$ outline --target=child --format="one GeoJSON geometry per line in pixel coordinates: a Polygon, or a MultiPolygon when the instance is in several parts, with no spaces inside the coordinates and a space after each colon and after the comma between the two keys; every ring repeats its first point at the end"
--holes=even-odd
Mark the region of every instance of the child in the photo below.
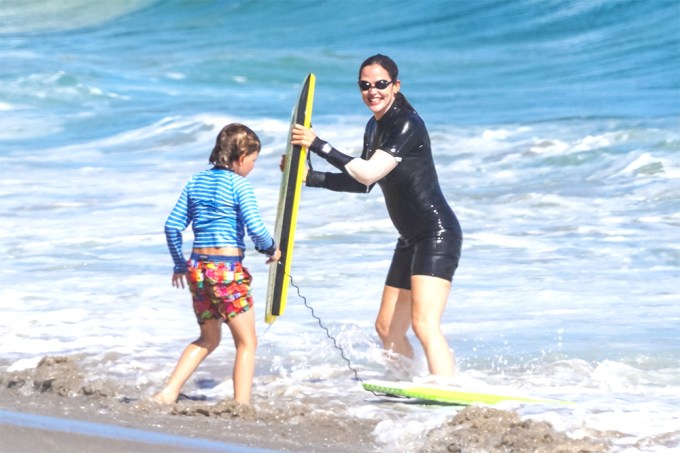
{"type": "Polygon", "coordinates": [[[253,305],[250,286],[252,277],[242,263],[245,251],[244,228],[253,240],[258,251],[268,256],[267,264],[278,262],[281,254],[261,218],[252,187],[246,177],[253,168],[261,147],[260,140],[250,128],[240,124],[231,124],[224,127],[219,134],[209,160],[214,168],[197,173],[186,185],[177,203],[166,221],[165,230],[168,246],[174,262],[173,287],[184,288],[185,277],[192,295],[194,311],[200,328],[200,337],[185,348],[167,384],[154,398],[159,404],[175,403],[183,386],[199,365],[220,343],[222,322],[226,323],[232,334],[236,349],[233,373],[234,401],[249,405],[255,365],[255,352],[257,343],[253,305]],[[191,222],[194,234],[193,249],[189,261],[185,261],[182,252],[182,233],[191,222]]]}

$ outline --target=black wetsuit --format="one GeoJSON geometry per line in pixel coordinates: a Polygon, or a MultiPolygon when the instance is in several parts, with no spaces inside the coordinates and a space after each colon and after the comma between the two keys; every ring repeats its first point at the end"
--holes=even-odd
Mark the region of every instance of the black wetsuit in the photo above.
{"type": "MultiPolygon", "coordinates": [[[[397,166],[378,182],[384,194],[389,215],[400,235],[387,279],[386,284],[400,288],[410,289],[410,275],[430,275],[451,280],[459,262],[462,239],[462,232],[456,216],[446,201],[440,187],[432,155],[429,136],[424,123],[415,111],[403,106],[398,98],[385,115],[379,121],[373,117],[368,121],[365,132],[362,159],[368,159],[379,149],[392,154],[398,162],[397,166]]],[[[324,173],[309,171],[306,185],[344,192],[368,192],[373,188],[359,183],[347,173],[324,173]]]]}

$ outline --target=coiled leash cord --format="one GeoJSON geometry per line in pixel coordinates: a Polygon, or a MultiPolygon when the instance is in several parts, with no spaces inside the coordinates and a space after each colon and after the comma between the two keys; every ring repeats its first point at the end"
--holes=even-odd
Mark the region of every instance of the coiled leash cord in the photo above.
{"type": "MultiPolygon", "coordinates": [[[[338,343],[336,338],[331,334],[329,329],[324,324],[321,318],[316,313],[313,307],[308,302],[306,297],[302,294],[299,286],[294,281],[293,276],[287,273],[284,268],[284,275],[288,277],[290,282],[290,285],[295,288],[298,296],[309,310],[313,318],[317,320],[319,327],[324,331],[328,338],[332,341],[334,348],[338,350],[347,367],[354,375],[355,380],[359,382],[363,381],[349,359],[346,355],[344,350],[338,343]]],[[[306,159],[310,171],[314,171],[311,160],[311,153],[307,153],[306,159]]],[[[283,264],[279,261],[277,261],[277,266],[282,266],[283,264]]],[[[370,390],[376,396],[380,396],[382,395],[370,390]]]]}
{"type": "MultiPolygon", "coordinates": [[[[299,286],[295,283],[292,275],[284,272],[284,273],[289,279],[290,285],[296,289],[297,295],[302,300],[304,304],[310,311],[313,318],[317,320],[318,324],[332,342],[335,349],[339,351],[342,358],[346,363],[349,370],[354,374],[355,380],[360,382],[364,380],[359,377],[358,371],[355,369],[350,360],[346,355],[344,350],[338,343],[336,338],[331,334],[329,329],[324,324],[321,318],[316,313],[313,307],[309,304],[307,299],[301,292],[299,286]]],[[[276,265],[283,265],[280,261],[276,265]]]]}

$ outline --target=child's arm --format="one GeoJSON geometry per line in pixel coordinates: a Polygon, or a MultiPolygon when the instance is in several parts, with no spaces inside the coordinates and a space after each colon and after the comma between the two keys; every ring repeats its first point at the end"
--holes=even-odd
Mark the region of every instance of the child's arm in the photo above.
{"type": "MultiPolygon", "coordinates": [[[[191,217],[188,208],[188,193],[186,185],[176,204],[165,223],[165,232],[167,244],[174,263],[174,274],[180,274],[183,276],[187,271],[187,264],[182,252],[182,233],[191,222],[191,217]]],[[[175,276],[173,276],[173,286],[178,286],[175,276]]]]}
{"type": "Polygon", "coordinates": [[[249,182],[248,184],[242,184],[237,194],[242,220],[248,234],[254,242],[257,251],[268,256],[267,263],[273,262],[275,257],[276,262],[280,257],[280,253],[261,216],[253,189],[249,182]]]}

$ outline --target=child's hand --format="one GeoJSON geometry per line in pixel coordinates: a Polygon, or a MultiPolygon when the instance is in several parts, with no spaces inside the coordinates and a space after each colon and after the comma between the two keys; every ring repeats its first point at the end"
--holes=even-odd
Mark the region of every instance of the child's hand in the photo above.
{"type": "Polygon", "coordinates": [[[269,256],[266,262],[266,264],[271,264],[279,261],[280,257],[281,257],[281,253],[280,249],[277,248],[276,252],[271,256],[269,256]]]}
{"type": "MultiPolygon", "coordinates": [[[[284,153],[281,157],[281,158],[279,166],[282,173],[285,169],[286,156],[284,153]]],[[[306,178],[309,171],[309,169],[306,165],[303,170],[302,178],[302,182],[306,182],[306,178]]]]}
{"type": "Polygon", "coordinates": [[[172,283],[173,287],[180,288],[184,289],[185,287],[185,282],[184,284],[185,278],[185,273],[173,273],[172,279],[172,283]]]}

